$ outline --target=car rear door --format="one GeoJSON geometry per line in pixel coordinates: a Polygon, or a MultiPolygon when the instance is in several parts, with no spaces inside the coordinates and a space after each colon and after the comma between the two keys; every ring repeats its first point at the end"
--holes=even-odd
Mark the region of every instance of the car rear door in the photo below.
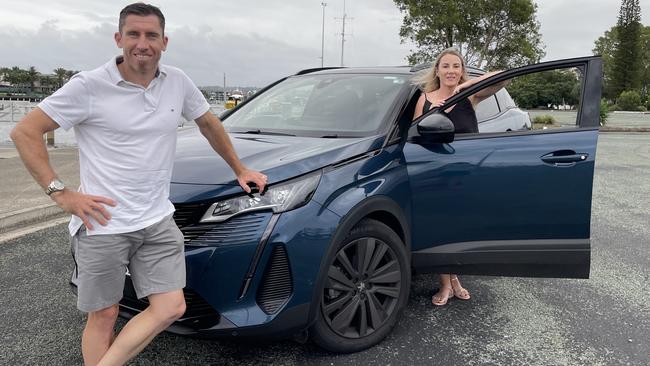
{"type": "Polygon", "coordinates": [[[599,112],[602,77],[602,61],[598,56],[543,63],[507,71],[480,83],[448,100],[446,107],[483,88],[502,80],[556,70],[577,70],[580,75],[580,95],[575,117],[576,125],[517,132],[457,135],[451,144],[432,143],[417,134],[416,125],[412,126],[403,150],[412,192],[412,265],[418,270],[444,273],[585,278],[589,276],[590,256],[590,227],[592,188],[599,124],[599,112]]]}

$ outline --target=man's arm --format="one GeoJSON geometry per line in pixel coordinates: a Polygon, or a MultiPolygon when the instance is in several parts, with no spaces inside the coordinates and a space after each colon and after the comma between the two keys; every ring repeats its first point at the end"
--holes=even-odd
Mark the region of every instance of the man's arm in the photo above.
{"type": "Polygon", "coordinates": [[[221,120],[209,111],[195,120],[202,134],[209,142],[212,147],[226,162],[230,166],[234,172],[240,185],[246,193],[250,193],[251,189],[247,183],[252,182],[256,184],[260,192],[263,192],[267,181],[267,177],[259,172],[250,170],[243,166],[236,154],[229,137],[222,125],[221,120]]]}
{"type": "MultiPolygon", "coordinates": [[[[14,143],[27,169],[39,185],[45,189],[51,181],[57,177],[49,162],[49,158],[43,137],[45,133],[56,129],[60,126],[39,108],[35,108],[20,121],[11,132],[10,136],[14,143]]],[[[88,229],[92,230],[93,226],[89,221],[90,216],[102,225],[106,225],[111,216],[102,204],[115,205],[115,201],[104,197],[86,195],[67,189],[53,193],[49,196],[65,211],[80,217],[88,229]]]]}

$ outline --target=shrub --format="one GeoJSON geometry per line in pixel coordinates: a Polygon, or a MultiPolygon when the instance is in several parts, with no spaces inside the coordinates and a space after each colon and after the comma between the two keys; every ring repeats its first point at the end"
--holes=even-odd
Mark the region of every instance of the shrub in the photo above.
{"type": "Polygon", "coordinates": [[[542,124],[551,125],[555,123],[556,122],[553,116],[549,115],[539,115],[534,117],[532,122],[536,124],[542,124]]]}
{"type": "Polygon", "coordinates": [[[619,111],[620,109],[620,107],[616,104],[611,104],[613,105],[609,106],[608,107],[609,112],[619,111]]]}
{"type": "Polygon", "coordinates": [[[605,100],[601,100],[600,107],[600,125],[603,126],[606,124],[608,118],[609,112],[608,106],[606,101],[605,100]]]}
{"type": "Polygon", "coordinates": [[[638,106],[637,109],[640,112],[646,112],[647,110],[647,108],[645,106],[641,105],[642,106],[638,106]]]}
{"type": "Polygon", "coordinates": [[[641,97],[638,91],[632,90],[622,92],[617,100],[617,103],[621,110],[628,111],[636,111],[638,106],[641,105],[641,97]]]}

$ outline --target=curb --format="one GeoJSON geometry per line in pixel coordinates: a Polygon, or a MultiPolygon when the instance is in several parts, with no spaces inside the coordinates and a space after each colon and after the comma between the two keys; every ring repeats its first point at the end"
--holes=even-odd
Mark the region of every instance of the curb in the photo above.
{"type": "Polygon", "coordinates": [[[56,218],[63,217],[67,214],[55,204],[46,204],[38,206],[19,210],[6,213],[0,214],[0,234],[4,233],[35,223],[39,223],[56,218]]]}
{"type": "Polygon", "coordinates": [[[617,127],[607,126],[604,126],[600,127],[600,132],[650,132],[650,128],[646,127],[617,127]]]}

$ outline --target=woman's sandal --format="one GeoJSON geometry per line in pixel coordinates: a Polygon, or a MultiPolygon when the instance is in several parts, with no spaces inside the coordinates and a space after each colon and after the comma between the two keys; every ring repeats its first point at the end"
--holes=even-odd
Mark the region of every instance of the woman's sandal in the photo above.
{"type": "Polygon", "coordinates": [[[455,281],[458,285],[459,290],[455,290],[452,284],[452,297],[456,296],[455,297],[462,300],[469,300],[471,296],[470,295],[469,291],[462,287],[457,277],[453,277],[452,276],[451,281],[455,281]]]}
{"type": "Polygon", "coordinates": [[[454,296],[454,292],[452,287],[442,287],[436,294],[432,296],[432,304],[437,306],[441,306],[446,305],[448,300],[452,298],[454,296]],[[441,293],[446,290],[447,290],[447,296],[445,296],[441,293]]]}

